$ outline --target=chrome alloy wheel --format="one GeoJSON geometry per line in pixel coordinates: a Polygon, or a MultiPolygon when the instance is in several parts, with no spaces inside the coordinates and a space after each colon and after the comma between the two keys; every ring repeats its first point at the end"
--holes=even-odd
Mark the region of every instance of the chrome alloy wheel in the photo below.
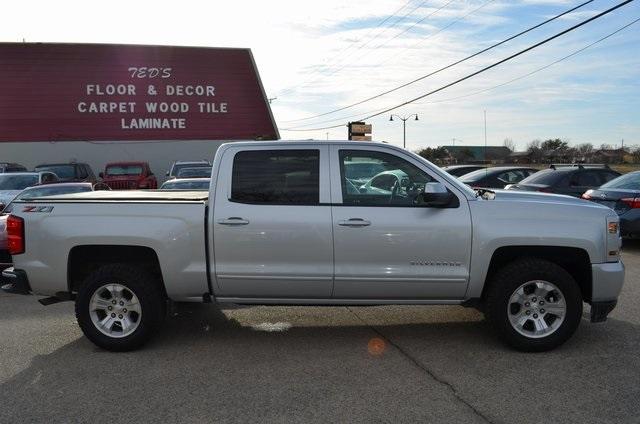
{"type": "Polygon", "coordinates": [[[141,320],[142,310],[139,300],[133,291],[121,284],[114,283],[104,285],[94,292],[89,303],[89,311],[91,319],[95,327],[102,333],[110,337],[119,338],[125,337],[133,333],[137,328],[141,320]]]}
{"type": "Polygon", "coordinates": [[[553,333],[560,327],[564,320],[567,312],[566,304],[564,296],[557,286],[547,281],[535,280],[524,283],[514,291],[509,300],[507,307],[507,313],[510,323],[515,330],[522,335],[529,338],[540,338],[545,337],[553,333]]]}

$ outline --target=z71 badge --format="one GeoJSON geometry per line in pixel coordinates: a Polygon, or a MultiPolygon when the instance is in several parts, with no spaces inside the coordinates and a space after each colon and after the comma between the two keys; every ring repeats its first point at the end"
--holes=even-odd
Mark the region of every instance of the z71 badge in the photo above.
{"type": "Polygon", "coordinates": [[[26,206],[23,208],[23,212],[48,213],[51,213],[54,208],[53,206],[26,206]]]}

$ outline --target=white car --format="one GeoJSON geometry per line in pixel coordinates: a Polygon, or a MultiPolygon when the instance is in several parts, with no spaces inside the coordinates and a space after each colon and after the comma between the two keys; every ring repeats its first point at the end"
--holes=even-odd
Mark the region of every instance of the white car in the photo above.
{"type": "MultiPolygon", "coordinates": [[[[92,191],[93,187],[91,183],[57,183],[57,184],[29,187],[20,192],[13,200],[23,200],[61,194],[85,192],[92,191]]],[[[0,270],[4,269],[11,265],[10,257],[7,253],[7,242],[6,221],[13,208],[10,202],[0,216],[0,270]]]]}
{"type": "Polygon", "coordinates": [[[45,171],[41,172],[22,172],[4,173],[0,174],[0,211],[14,199],[25,188],[43,184],[55,183],[59,181],[58,177],[54,173],[45,171]]]}
{"type": "Polygon", "coordinates": [[[208,191],[210,184],[210,178],[177,178],[168,181],[162,184],[159,190],[194,190],[198,191],[201,190],[208,191]]]}
{"type": "Polygon", "coordinates": [[[224,304],[313,305],[458,305],[479,307],[502,340],[522,351],[541,351],[555,348],[571,337],[582,320],[583,302],[590,303],[591,322],[602,322],[615,306],[624,281],[624,267],[620,257],[619,217],[611,208],[568,196],[512,191],[474,190],[416,154],[386,144],[366,142],[269,141],[229,143],[218,147],[209,192],[183,191],[94,192],[16,201],[8,222],[9,245],[15,265],[1,274],[12,281],[9,291],[50,296],[44,303],[74,299],[78,325],[89,339],[103,348],[117,351],[137,348],[150,338],[164,317],[168,300],[224,304]],[[369,175],[356,175],[358,181],[371,180],[383,170],[396,177],[395,189],[390,185],[363,193],[349,190],[345,170],[352,163],[374,162],[369,175]]]}

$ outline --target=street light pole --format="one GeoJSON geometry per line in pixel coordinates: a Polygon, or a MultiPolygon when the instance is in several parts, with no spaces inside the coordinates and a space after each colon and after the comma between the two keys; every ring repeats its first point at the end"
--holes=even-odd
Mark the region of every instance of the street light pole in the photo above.
{"type": "Polygon", "coordinates": [[[389,121],[393,121],[394,119],[393,118],[395,117],[403,121],[403,148],[407,149],[406,148],[406,121],[411,118],[415,116],[415,121],[419,120],[417,114],[413,114],[403,117],[393,114],[390,117],[389,121]]]}

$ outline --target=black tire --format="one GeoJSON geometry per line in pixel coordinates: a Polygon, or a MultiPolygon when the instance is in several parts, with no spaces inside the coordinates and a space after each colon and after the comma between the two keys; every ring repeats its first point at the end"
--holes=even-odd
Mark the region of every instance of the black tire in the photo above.
{"type": "Polygon", "coordinates": [[[562,267],[547,260],[535,258],[523,258],[510,263],[498,270],[489,283],[486,293],[485,313],[488,320],[501,339],[517,350],[529,352],[538,352],[551,350],[566,342],[575,332],[581,320],[583,304],[580,288],[571,275],[562,267]],[[519,333],[511,324],[508,315],[508,305],[512,294],[523,284],[534,280],[544,280],[553,284],[562,292],[566,305],[566,313],[564,320],[554,332],[541,338],[531,338],[519,333]]]}
{"type": "Polygon", "coordinates": [[[99,347],[112,351],[127,351],[137,349],[149,340],[165,316],[166,303],[159,284],[150,273],[138,267],[126,264],[110,264],[102,266],[88,276],[84,281],[78,293],[75,305],[76,318],[80,327],[87,338],[99,347]],[[103,286],[110,283],[116,283],[124,286],[137,296],[142,311],[136,328],[132,333],[124,337],[110,337],[99,330],[93,322],[90,313],[90,302],[93,294],[103,286]]]}

